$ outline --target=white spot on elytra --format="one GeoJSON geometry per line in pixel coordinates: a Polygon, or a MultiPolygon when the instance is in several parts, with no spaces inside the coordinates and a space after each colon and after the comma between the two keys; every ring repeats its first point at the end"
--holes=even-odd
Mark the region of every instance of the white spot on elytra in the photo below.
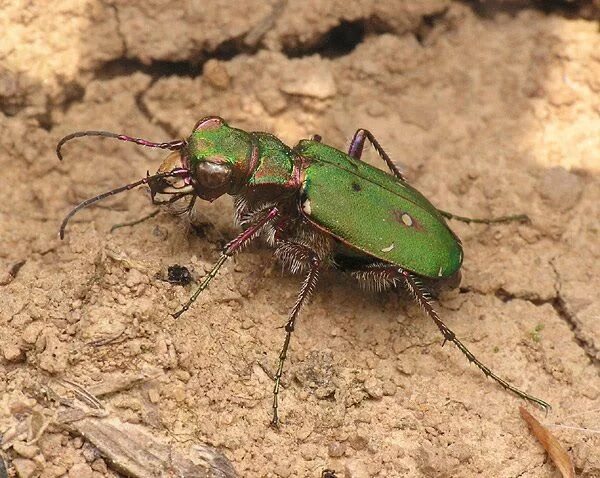
{"type": "Polygon", "coordinates": [[[394,249],[395,245],[393,242],[392,244],[387,247],[381,249],[381,252],[390,252],[394,249]]]}
{"type": "Polygon", "coordinates": [[[441,265],[438,272],[438,277],[441,277],[443,272],[443,268],[441,265]]]}
{"type": "Polygon", "coordinates": [[[303,212],[307,215],[310,215],[312,211],[311,210],[311,206],[309,198],[302,203],[302,208],[303,212]]]}
{"type": "Polygon", "coordinates": [[[409,227],[413,225],[413,220],[411,216],[407,213],[403,213],[401,216],[401,218],[404,224],[409,227]]]}

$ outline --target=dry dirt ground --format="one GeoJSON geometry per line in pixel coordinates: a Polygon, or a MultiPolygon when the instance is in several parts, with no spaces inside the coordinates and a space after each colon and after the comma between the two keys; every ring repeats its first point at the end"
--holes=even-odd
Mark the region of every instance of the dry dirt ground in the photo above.
{"type": "MultiPolygon", "coordinates": [[[[323,468],[335,469],[338,477],[556,477],[560,475],[519,417],[518,406],[525,404],[482,376],[453,346],[442,347],[438,330],[403,295],[367,293],[341,274],[327,273],[298,323],[284,377],[281,430],[269,429],[272,382],[268,375],[276,366],[286,316],[302,278],[283,273],[265,247],[253,247],[229,263],[189,313],[176,321],[170,316],[195,288],[164,281],[169,265],[185,265],[196,281],[204,276],[224,243],[236,234],[229,197],[198,206],[191,222],[164,212],[138,226],[109,232],[113,223],[136,219],[154,210],[143,187],[78,214],[61,243],[56,234],[61,219],[74,204],[101,191],[132,181],[157,168],[164,153],[102,139],[80,140],[66,146],[63,164],[53,154],[58,138],[77,129],[107,129],[162,141],[186,136],[198,118],[216,113],[242,129],[272,131],[290,145],[317,132],[330,144],[345,149],[356,127],[369,127],[414,184],[441,208],[465,215],[485,216],[527,212],[532,223],[497,226],[451,224],[465,246],[462,287],[441,297],[440,314],[480,359],[513,383],[553,404],[547,417],[527,404],[570,451],[579,477],[600,477],[600,279],[600,40],[597,2],[552,4],[543,12],[541,2],[458,3],[447,1],[186,1],[62,0],[54,2],[0,2],[0,165],[4,200],[0,203],[0,452],[11,476],[119,477],[110,454],[66,425],[64,415],[77,408],[88,415],[107,416],[124,429],[137,423],[170,450],[166,460],[144,476],[175,476],[173,455],[190,457],[201,442],[222,452],[242,477],[319,477],[323,468]]],[[[372,149],[366,160],[381,165],[372,149]]]]}

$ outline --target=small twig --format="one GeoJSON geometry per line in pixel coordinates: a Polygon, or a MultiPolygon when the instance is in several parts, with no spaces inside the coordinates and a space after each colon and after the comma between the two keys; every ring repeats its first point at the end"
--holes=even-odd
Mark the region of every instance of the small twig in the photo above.
{"type": "Polygon", "coordinates": [[[523,407],[519,407],[520,414],[529,427],[534,437],[538,440],[561,473],[564,478],[575,478],[574,467],[571,458],[556,438],[551,434],[549,430],[545,427],[531,414],[523,407]]]}
{"type": "Polygon", "coordinates": [[[101,410],[104,410],[104,406],[102,404],[93,394],[88,391],[83,387],[75,382],[71,381],[67,379],[62,379],[58,382],[67,388],[71,389],[81,401],[85,402],[93,408],[101,410]]]}
{"type": "Polygon", "coordinates": [[[114,343],[119,343],[125,340],[124,338],[118,342],[117,341],[120,337],[124,335],[126,329],[124,327],[118,334],[108,337],[102,338],[87,342],[86,345],[91,346],[97,347],[106,345],[114,343]]]}

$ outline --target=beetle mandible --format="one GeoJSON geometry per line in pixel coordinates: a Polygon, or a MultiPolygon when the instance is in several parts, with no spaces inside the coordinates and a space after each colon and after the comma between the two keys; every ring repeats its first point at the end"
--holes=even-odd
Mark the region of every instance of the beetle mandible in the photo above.
{"type": "Polygon", "coordinates": [[[197,198],[210,202],[227,193],[235,199],[235,219],[243,231],[225,246],[218,260],[190,298],[173,316],[180,317],[207,287],[224,263],[250,242],[260,237],[274,250],[274,254],[292,273],[303,272],[305,276],[285,326],[285,337],[274,378],[272,426],[279,424],[278,398],[284,365],[299,312],[316,285],[320,273],[324,268],[333,267],[349,273],[369,288],[383,290],[398,286],[404,287],[426,315],[432,319],[446,341],[454,343],[462,353],[486,375],[511,392],[546,409],[550,408],[546,402],[516,388],[479,361],[444,323],[433,306],[432,288],[441,284],[458,285],[463,255],[461,242],[448,226],[445,219],[487,223],[527,219],[524,215],[508,216],[492,219],[473,219],[454,215],[436,208],[418,191],[410,185],[372,134],[366,129],[357,129],[347,153],[321,143],[321,136],[301,141],[291,149],[272,134],[246,131],[231,127],[221,117],[211,116],[200,119],[187,139],[159,143],[104,131],[80,131],[64,137],[57,145],[57,156],[62,159],[61,149],[66,142],[78,137],[103,136],[148,147],[171,150],[156,174],[85,200],[70,211],[61,224],[60,235],[62,239],[69,219],[79,210],[102,199],[144,184],[148,185],[154,203],[173,203],[183,198],[191,198],[191,207],[197,198]],[[365,141],[369,141],[390,170],[390,174],[361,161],[365,141]],[[170,199],[158,202],[157,195],[167,195],[170,199]]]}

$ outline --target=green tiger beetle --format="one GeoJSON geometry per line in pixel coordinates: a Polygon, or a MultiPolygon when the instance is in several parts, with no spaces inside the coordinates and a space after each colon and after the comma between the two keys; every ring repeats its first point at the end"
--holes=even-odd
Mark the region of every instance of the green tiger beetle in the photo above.
{"type": "Polygon", "coordinates": [[[65,143],[77,137],[100,136],[171,151],[155,174],[83,201],[68,213],[59,228],[62,239],[69,220],[76,212],[100,200],[144,184],[149,186],[153,203],[173,203],[187,197],[191,208],[197,198],[211,202],[227,193],[235,198],[235,219],[243,231],[225,246],[219,258],[188,301],[173,316],[180,317],[207,287],[224,263],[252,241],[261,237],[274,251],[274,255],[292,273],[303,272],[305,276],[285,326],[285,337],[274,377],[272,426],[278,424],[278,397],[284,365],[299,312],[316,286],[320,272],[326,268],[335,268],[349,273],[365,286],[378,291],[403,286],[426,315],[432,319],[446,341],[454,343],[462,353],[486,375],[511,392],[547,410],[551,407],[544,401],[516,388],[479,361],[440,318],[433,305],[433,291],[441,285],[458,287],[463,254],[461,242],[446,223],[446,218],[468,222],[495,223],[528,219],[522,215],[501,217],[494,219],[473,219],[454,215],[433,206],[421,193],[411,186],[372,134],[366,129],[357,130],[346,153],[322,143],[320,136],[302,140],[292,149],[273,135],[262,132],[249,132],[231,127],[221,117],[211,116],[198,121],[188,139],[159,143],[104,131],[80,131],[66,136],[57,144],[57,156],[62,160],[61,149],[65,143]],[[360,160],[366,140],[370,142],[392,174],[387,173],[360,160]]]}

